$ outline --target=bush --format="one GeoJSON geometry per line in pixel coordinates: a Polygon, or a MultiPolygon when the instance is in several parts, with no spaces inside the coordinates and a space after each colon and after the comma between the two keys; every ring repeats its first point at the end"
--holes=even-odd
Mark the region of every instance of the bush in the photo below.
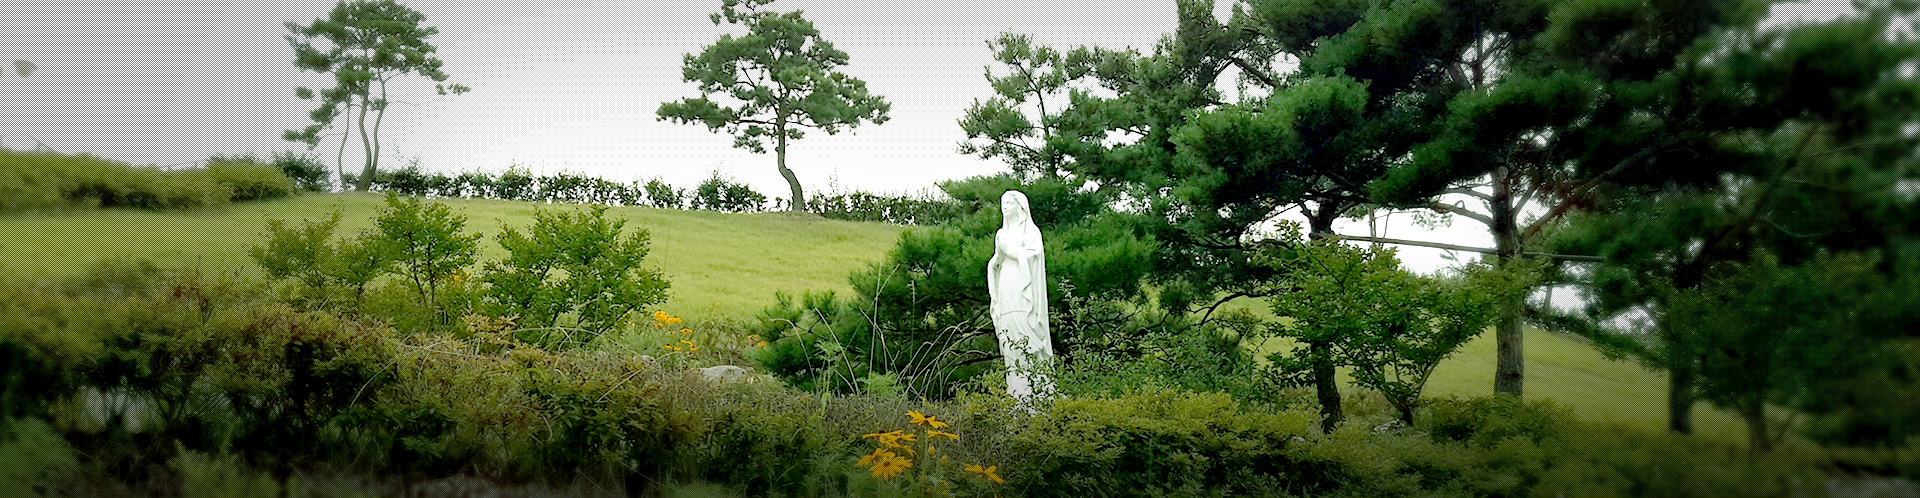
{"type": "Polygon", "coordinates": [[[289,151],[275,152],[270,160],[263,160],[257,153],[227,154],[216,153],[207,157],[205,172],[214,182],[233,188],[233,201],[240,202],[290,197],[306,186],[294,174],[306,175],[310,180],[317,171],[319,181],[325,182],[326,172],[317,155],[300,156],[289,151]]]}
{"type": "Polygon", "coordinates": [[[734,213],[763,211],[766,201],[766,196],[754,191],[746,185],[734,182],[715,171],[712,176],[697,186],[692,199],[695,208],[734,213]]]}
{"type": "Polygon", "coordinates": [[[208,168],[165,171],[149,167],[139,167],[83,153],[78,154],[0,149],[0,212],[13,212],[94,207],[169,210],[221,207],[233,202],[286,197],[295,191],[295,183],[272,166],[261,165],[252,154],[230,156],[215,154],[208,168]]]}
{"type": "Polygon", "coordinates": [[[588,332],[583,342],[620,323],[627,316],[665,300],[668,284],[660,270],[640,267],[648,252],[649,231],[640,228],[623,238],[624,219],[606,219],[603,205],[570,212],[535,209],[533,226],[525,232],[503,225],[497,240],[509,254],[504,261],[488,264],[484,280],[491,285],[489,293],[497,316],[519,316],[521,325],[533,327],[553,327],[562,315],[570,315],[575,326],[588,332]]]}
{"type": "Polygon", "coordinates": [[[284,175],[293,180],[300,190],[311,192],[325,192],[331,190],[331,176],[319,154],[311,152],[302,154],[289,150],[275,151],[269,158],[270,163],[281,170],[284,175]]]}
{"type": "Polygon", "coordinates": [[[650,205],[656,208],[667,209],[680,209],[686,207],[686,192],[669,185],[657,177],[648,181],[643,187],[650,205]]]}
{"type": "Polygon", "coordinates": [[[441,289],[458,280],[475,261],[477,234],[463,234],[466,216],[454,214],[448,206],[436,201],[424,201],[417,197],[403,197],[389,190],[385,199],[386,205],[374,220],[376,236],[370,240],[387,259],[394,262],[396,273],[413,291],[419,302],[433,307],[438,325],[451,324],[455,315],[441,305],[441,289]]]}
{"type": "Polygon", "coordinates": [[[214,182],[229,187],[232,192],[230,199],[235,202],[256,201],[290,197],[299,191],[295,181],[284,174],[277,167],[262,164],[222,163],[210,163],[205,170],[205,174],[214,182]]]}

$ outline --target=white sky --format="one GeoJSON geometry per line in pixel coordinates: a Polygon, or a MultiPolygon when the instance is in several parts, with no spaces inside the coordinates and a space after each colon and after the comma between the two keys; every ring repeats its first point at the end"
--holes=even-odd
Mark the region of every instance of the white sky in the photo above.
{"type": "MultiPolygon", "coordinates": [[[[693,85],[679,81],[681,56],[713,41],[723,31],[706,20],[720,1],[556,1],[540,3],[414,0],[402,2],[426,14],[447,73],[475,91],[420,107],[393,106],[381,133],[386,149],[382,165],[398,165],[394,153],[417,158],[431,171],[499,170],[517,162],[538,173],[566,171],[624,181],[658,177],[689,187],[716,169],[775,197],[787,191],[769,156],[732,149],[730,136],[655,120],[659,103],[696,95],[693,85]]],[[[0,80],[0,135],[27,134],[62,152],[89,152],[138,164],[171,164],[197,160],[215,152],[269,151],[303,146],[278,140],[282,130],[303,127],[312,104],[293,97],[294,86],[330,87],[330,76],[294,69],[282,21],[309,22],[331,8],[333,1],[186,0],[161,2],[124,0],[7,0],[0,4],[0,61],[31,60],[40,68],[30,79],[11,74],[0,80]]],[[[772,10],[802,10],[852,61],[844,70],[893,102],[892,121],[831,137],[818,132],[790,146],[789,163],[811,193],[829,185],[878,192],[917,192],[940,180],[1002,172],[1006,166],[957,154],[953,146],[964,137],[955,122],[973,99],[990,95],[981,70],[991,59],[984,42],[1004,30],[1032,34],[1041,44],[1147,48],[1175,25],[1172,0],[981,0],[968,2],[879,0],[778,0],[772,10]]],[[[1385,236],[1490,246],[1484,227],[1462,219],[1434,234],[1397,221],[1385,236]]],[[[1784,16],[1828,18],[1846,6],[1843,0],[1780,6],[1784,16]]],[[[1401,252],[1410,267],[1427,272],[1446,264],[1438,250],[1407,248],[1401,252]]],[[[422,82],[396,99],[433,100],[431,86],[422,82]]],[[[359,165],[357,140],[347,151],[350,172],[359,165]]],[[[337,142],[330,140],[318,148],[331,164],[337,142]]],[[[32,147],[28,137],[6,137],[8,147],[32,147]]],[[[1340,232],[1365,235],[1365,225],[1345,225],[1340,232]]]]}

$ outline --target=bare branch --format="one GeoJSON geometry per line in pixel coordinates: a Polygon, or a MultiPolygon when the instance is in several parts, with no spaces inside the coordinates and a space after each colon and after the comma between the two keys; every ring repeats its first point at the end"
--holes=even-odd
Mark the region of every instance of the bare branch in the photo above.
{"type": "Polygon", "coordinates": [[[1239,57],[1235,57],[1231,59],[1232,63],[1246,73],[1261,81],[1269,87],[1277,89],[1279,86],[1274,78],[1266,74],[1262,71],[1254,67],[1243,59],[1239,57]]]}
{"type": "Polygon", "coordinates": [[[1491,195],[1476,191],[1469,188],[1450,188],[1442,191],[1443,194],[1455,194],[1466,195],[1487,201],[1492,201],[1492,196],[1491,195]]]}
{"type": "MultiPolygon", "coordinates": [[[[1425,241],[1420,241],[1379,237],[1348,235],[1326,232],[1321,232],[1323,236],[1355,241],[1384,243],[1409,246],[1478,253],[1483,254],[1498,254],[1495,249],[1425,241]]],[[[1548,258],[1560,261],[1581,262],[1600,262],[1605,260],[1599,256],[1585,255],[1570,255],[1527,251],[1522,253],[1523,256],[1548,258]]]]}
{"type": "Polygon", "coordinates": [[[1427,208],[1440,213],[1457,215],[1468,218],[1491,227],[1494,223],[1492,219],[1489,215],[1481,214],[1461,207],[1449,205],[1438,202],[1432,202],[1427,208]]]}

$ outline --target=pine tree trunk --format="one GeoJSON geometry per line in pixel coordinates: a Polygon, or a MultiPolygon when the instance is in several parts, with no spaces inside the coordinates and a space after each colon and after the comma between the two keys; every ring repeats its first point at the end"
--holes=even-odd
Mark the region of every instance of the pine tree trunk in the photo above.
{"type": "Polygon", "coordinates": [[[1326,341],[1317,341],[1309,343],[1309,355],[1313,360],[1312,374],[1318,400],[1321,406],[1323,432],[1331,433],[1343,419],[1342,404],[1342,397],[1337,385],[1337,379],[1332,354],[1332,345],[1326,341]]]}
{"type": "Polygon", "coordinates": [[[789,212],[808,212],[804,198],[802,187],[795,174],[787,167],[785,159],[787,146],[787,138],[785,134],[785,120],[784,116],[777,119],[775,130],[776,140],[776,160],[778,171],[789,184],[790,192],[789,212]]]}
{"type": "Polygon", "coordinates": [[[369,190],[372,178],[376,172],[375,157],[373,150],[373,145],[369,142],[365,120],[368,105],[363,103],[358,118],[358,125],[365,155],[365,161],[363,169],[360,175],[356,180],[356,191],[365,192],[369,190]]]}
{"type": "Polygon", "coordinates": [[[1695,401],[1694,394],[1695,382],[1691,355],[1677,354],[1669,366],[1670,387],[1668,400],[1670,433],[1689,435],[1693,433],[1692,409],[1695,401]]]}
{"type": "Polygon", "coordinates": [[[1771,440],[1769,436],[1766,417],[1764,412],[1765,402],[1758,400],[1753,400],[1742,407],[1742,416],[1746,423],[1749,434],[1750,452],[1754,454],[1761,454],[1771,450],[1771,440]]]}
{"type": "MultiPolygon", "coordinates": [[[[1495,395],[1523,396],[1524,364],[1523,334],[1520,318],[1520,314],[1525,296],[1520,294],[1502,305],[1501,314],[1496,326],[1497,352],[1497,362],[1494,383],[1495,395]]],[[[1495,239],[1495,247],[1498,264],[1503,270],[1512,263],[1519,252],[1517,225],[1517,213],[1513,205],[1512,179],[1506,168],[1498,168],[1493,175],[1493,193],[1491,203],[1492,233],[1495,239]]]]}
{"type": "MultiPolygon", "coordinates": [[[[1323,432],[1331,433],[1344,418],[1342,406],[1343,400],[1337,384],[1337,379],[1331,341],[1327,340],[1309,342],[1309,355],[1312,360],[1312,375],[1317,397],[1321,407],[1323,432]]],[[[1331,226],[1341,210],[1341,206],[1322,203],[1309,217],[1309,238],[1318,239],[1332,233],[1331,226]]]]}

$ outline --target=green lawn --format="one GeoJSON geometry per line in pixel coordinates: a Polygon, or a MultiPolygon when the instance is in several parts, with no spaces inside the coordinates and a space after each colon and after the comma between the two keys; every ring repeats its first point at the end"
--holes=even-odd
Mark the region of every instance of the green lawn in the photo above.
{"type": "MultiPolygon", "coordinates": [[[[608,215],[627,218],[629,229],[649,229],[652,242],[646,264],[663,269],[672,284],[671,296],[661,309],[690,318],[746,318],[771,301],[774,292],[834,288],[848,293],[847,273],[882,258],[904,228],[888,224],[839,221],[777,213],[734,214],[615,206],[608,215]]],[[[120,255],[145,257],[165,266],[196,266],[211,269],[232,269],[261,276],[247,256],[247,247],[260,243],[267,219],[318,219],[337,208],[345,213],[338,234],[351,234],[370,228],[383,197],[372,194],[326,194],[269,202],[241,204],[218,210],[182,213],[100,210],[58,214],[0,216],[0,273],[18,276],[65,276],[77,274],[100,259],[120,255]]],[[[500,259],[504,252],[493,240],[502,222],[517,227],[529,225],[535,208],[568,209],[565,205],[544,206],[518,201],[446,199],[445,203],[468,218],[468,232],[483,234],[480,260],[500,259]]]]}
{"type": "MultiPolygon", "coordinates": [[[[629,219],[628,228],[646,228],[652,233],[652,252],[646,261],[668,273],[673,295],[661,308],[688,318],[747,318],[770,301],[775,290],[837,289],[848,292],[847,272],[881,259],[904,228],[887,224],[846,222],[776,213],[730,214],[631,207],[610,209],[610,213],[629,219]]],[[[244,204],[213,211],[183,213],[101,210],[49,215],[0,216],[0,273],[22,276],[64,276],[76,274],[99,259],[116,255],[138,255],[165,265],[231,269],[259,275],[246,255],[246,247],[259,243],[266,219],[316,219],[337,208],[345,212],[341,233],[356,233],[369,227],[382,197],[369,194],[307,195],[290,200],[244,204]]],[[[1608,361],[1577,339],[1531,330],[1526,335],[1526,391],[1529,398],[1549,398],[1568,406],[1584,418],[1621,420],[1658,430],[1664,427],[1666,377],[1632,363],[1608,361]]],[[[1482,335],[1438,368],[1427,391],[1430,396],[1490,394],[1495,360],[1493,335],[1482,335]]],[[[483,234],[481,260],[498,259],[502,251],[491,239],[502,222],[521,227],[530,223],[535,204],[514,201],[452,199],[443,201],[469,218],[468,230],[483,234]]],[[[1703,406],[1696,409],[1696,424],[1703,434],[1740,441],[1742,426],[1735,418],[1703,406]]]]}

